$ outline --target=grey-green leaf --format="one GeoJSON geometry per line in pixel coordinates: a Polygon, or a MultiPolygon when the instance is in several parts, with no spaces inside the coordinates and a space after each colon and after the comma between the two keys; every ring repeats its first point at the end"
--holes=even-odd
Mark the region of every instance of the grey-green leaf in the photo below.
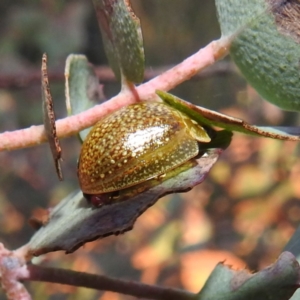
{"type": "Polygon", "coordinates": [[[98,208],[93,208],[83,196],[81,192],[71,195],[60,202],[49,214],[48,222],[35,233],[28,245],[29,251],[32,255],[37,256],[51,251],[62,250],[68,252],[72,252],[85,243],[93,240],[115,234],[116,235],[132,229],[136,220],[148,207],[152,205],[161,197],[166,194],[186,191],[199,184],[205,179],[212,166],[214,165],[222,151],[221,149],[212,149],[206,151],[202,157],[196,160],[194,165],[189,169],[138,195],[134,196],[129,200],[125,201],[117,201],[111,204],[102,206],[98,208]]]}
{"type": "MultiPolygon", "coordinates": [[[[84,55],[76,55],[72,54],[67,57],[65,68],[65,91],[67,111],[69,115],[72,115],[80,113],[94,106],[104,100],[104,98],[101,87],[99,84],[99,81],[95,73],[93,67],[89,63],[87,59],[84,55]]],[[[89,128],[84,130],[79,133],[81,140],[84,140],[90,129],[89,128]]]]}
{"type": "Polygon", "coordinates": [[[224,129],[228,131],[234,131],[244,133],[250,135],[267,137],[275,139],[283,140],[296,141],[300,141],[300,128],[278,127],[263,127],[259,126],[251,125],[240,119],[236,118],[226,115],[198,106],[196,106],[177,97],[168,93],[161,91],[156,91],[157,93],[165,103],[183,112],[196,121],[200,124],[210,126],[216,126],[224,129]]]}
{"type": "Polygon", "coordinates": [[[215,0],[218,13],[218,17],[219,23],[221,28],[222,36],[229,36],[237,34],[240,31],[245,29],[245,27],[255,21],[261,15],[265,13],[267,8],[267,4],[265,1],[257,0],[247,1],[249,0],[239,0],[241,1],[233,0],[215,0]]]}
{"type": "Polygon", "coordinates": [[[120,80],[123,75],[128,82],[139,83],[143,80],[144,74],[144,55],[142,35],[139,19],[134,14],[130,6],[130,2],[127,0],[93,0],[94,5],[104,44],[106,54],[116,77],[120,80]]]}
{"type": "Polygon", "coordinates": [[[296,111],[300,111],[300,70],[299,66],[300,52],[300,46],[299,25],[300,13],[298,1],[258,0],[216,0],[216,4],[222,33],[225,36],[231,36],[232,40],[232,44],[230,48],[230,53],[233,59],[247,80],[258,92],[262,97],[280,107],[287,110],[296,111]]]}
{"type": "Polygon", "coordinates": [[[295,257],[290,252],[283,252],[274,264],[254,274],[252,274],[245,270],[239,271],[235,271],[226,266],[222,263],[219,263],[211,274],[205,285],[198,295],[198,300],[213,300],[217,299],[228,300],[269,300],[288,300],[293,295],[299,284],[300,270],[299,265],[295,257]]]}

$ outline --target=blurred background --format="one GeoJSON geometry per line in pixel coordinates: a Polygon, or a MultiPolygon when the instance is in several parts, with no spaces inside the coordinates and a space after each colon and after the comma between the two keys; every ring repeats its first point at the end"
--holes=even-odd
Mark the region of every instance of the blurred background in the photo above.
{"type": "MultiPolygon", "coordinates": [[[[38,259],[45,265],[101,274],[148,283],[181,288],[196,292],[202,287],[207,277],[218,262],[223,261],[237,269],[247,267],[253,272],[270,264],[276,259],[300,221],[300,168],[299,149],[297,144],[235,134],[231,144],[214,167],[206,181],[188,193],[169,196],[160,200],[139,218],[132,231],[117,237],[113,236],[87,244],[69,256],[57,251],[38,259]]],[[[41,57],[45,51],[48,55],[50,82],[57,118],[66,117],[63,76],[65,59],[69,53],[81,53],[87,55],[90,61],[99,67],[107,64],[97,23],[91,1],[31,0],[1,0],[0,5],[0,132],[42,124],[42,112],[40,78],[41,57]]],[[[76,168],[80,147],[78,140],[74,137],[62,140],[64,182],[58,182],[48,145],[14,151],[0,153],[0,240],[8,249],[15,249],[25,244],[35,231],[28,224],[29,217],[42,215],[43,209],[53,206],[78,187],[76,168]]],[[[193,0],[187,1],[132,0],[132,5],[142,24],[147,70],[152,71],[178,63],[220,35],[214,2],[193,0]]],[[[208,74],[200,78],[195,78],[179,86],[171,92],[184,99],[207,108],[242,118],[251,123],[274,125],[300,125],[297,114],[284,112],[263,101],[245,81],[227,58],[208,74]]],[[[83,299],[128,300],[134,298],[117,294],[67,286],[33,282],[27,285],[34,299],[69,300],[83,299]]],[[[118,93],[120,86],[116,81],[102,80],[104,95],[108,98],[118,93]]],[[[6,299],[2,292],[0,299],[6,299]]]]}

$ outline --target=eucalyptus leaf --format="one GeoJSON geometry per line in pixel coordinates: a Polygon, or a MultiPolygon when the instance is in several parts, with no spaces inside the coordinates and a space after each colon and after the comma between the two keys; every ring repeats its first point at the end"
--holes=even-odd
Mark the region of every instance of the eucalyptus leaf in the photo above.
{"type": "MultiPolygon", "coordinates": [[[[300,289],[298,288],[293,295],[289,300],[299,300],[300,298],[300,289]]],[[[296,255],[292,252],[297,258],[298,264],[300,261],[300,254],[299,251],[297,255],[296,255]]],[[[288,251],[287,249],[286,251],[288,251]]]]}
{"type": "MultiPolygon", "coordinates": [[[[66,103],[68,115],[74,115],[82,112],[94,106],[100,102],[104,100],[104,95],[103,97],[101,86],[99,85],[99,81],[92,66],[84,55],[76,55],[72,54],[67,57],[65,68],[65,89],[66,103]]],[[[90,128],[87,128],[78,134],[83,141],[90,130],[90,128]]]]}
{"type": "Polygon", "coordinates": [[[44,127],[46,134],[48,142],[49,143],[55,167],[59,180],[63,181],[63,175],[60,163],[62,151],[61,149],[60,142],[57,136],[56,129],[56,119],[52,97],[50,89],[48,76],[47,65],[47,55],[43,54],[42,60],[41,77],[42,78],[41,83],[42,89],[43,111],[44,127]]]}
{"type": "Polygon", "coordinates": [[[251,24],[257,20],[261,15],[265,14],[268,7],[266,1],[256,0],[249,1],[247,0],[239,0],[241,1],[233,0],[215,0],[216,5],[218,14],[218,19],[221,29],[222,36],[233,36],[237,34],[251,24]]]}
{"type": "Polygon", "coordinates": [[[187,191],[204,180],[211,168],[217,160],[222,150],[218,148],[209,150],[200,158],[196,160],[193,167],[162,183],[140,194],[133,197],[129,200],[116,202],[96,208],[92,207],[83,196],[81,192],[71,195],[60,202],[49,214],[48,222],[41,227],[33,236],[28,245],[29,251],[32,255],[37,256],[52,251],[63,250],[69,253],[74,251],[86,242],[112,235],[116,235],[132,229],[136,220],[148,207],[152,205],[161,197],[167,194],[171,193],[187,191]]]}
{"type": "Polygon", "coordinates": [[[210,126],[208,127],[215,126],[226,129],[228,131],[234,131],[239,132],[250,135],[257,136],[267,137],[280,140],[299,141],[300,139],[299,132],[300,134],[300,128],[278,127],[263,127],[259,126],[251,125],[240,119],[236,118],[223,114],[198,106],[196,106],[177,97],[168,93],[161,91],[157,91],[157,93],[164,102],[169,105],[183,112],[196,121],[200,124],[210,126]]]}
{"type": "Polygon", "coordinates": [[[235,271],[226,266],[222,263],[219,263],[213,271],[197,298],[199,300],[213,300],[217,299],[228,300],[264,300],[268,299],[277,300],[288,300],[293,295],[299,284],[299,277],[300,267],[294,256],[288,252],[283,252],[274,264],[254,274],[252,274],[245,270],[239,271],[235,271]]]}
{"type": "Polygon", "coordinates": [[[222,33],[223,36],[231,36],[232,42],[230,49],[230,53],[233,59],[247,80],[258,92],[262,97],[280,107],[287,110],[296,111],[300,111],[300,74],[299,70],[300,46],[299,26],[300,12],[298,1],[269,0],[215,0],[222,33]]]}
{"type": "Polygon", "coordinates": [[[104,44],[105,52],[116,77],[120,80],[123,76],[127,82],[139,83],[143,80],[144,74],[144,55],[142,35],[139,19],[135,16],[128,0],[116,0],[112,1],[106,0],[93,0],[94,5],[104,44]]]}
{"type": "Polygon", "coordinates": [[[289,300],[299,300],[300,298],[300,290],[298,289],[289,300]]]}
{"type": "Polygon", "coordinates": [[[300,254],[300,226],[298,226],[298,227],[295,231],[290,239],[284,248],[284,251],[288,251],[290,252],[297,257],[299,262],[300,254]]]}

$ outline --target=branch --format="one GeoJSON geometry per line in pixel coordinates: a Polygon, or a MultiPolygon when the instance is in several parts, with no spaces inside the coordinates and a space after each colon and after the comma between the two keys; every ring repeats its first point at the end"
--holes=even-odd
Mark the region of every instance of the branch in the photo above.
{"type": "MultiPolygon", "coordinates": [[[[8,75],[4,73],[0,74],[0,88],[10,89],[21,88],[26,88],[36,84],[40,84],[41,78],[40,70],[29,70],[26,74],[22,73],[16,73],[12,75],[8,75]]],[[[236,69],[231,61],[221,61],[207,69],[203,70],[203,72],[198,73],[194,75],[193,79],[202,79],[207,78],[213,76],[222,76],[231,73],[235,73],[236,69]]],[[[115,76],[112,70],[109,66],[94,66],[95,72],[101,84],[106,83],[116,82],[115,76]]],[[[145,73],[144,80],[149,80],[161,74],[174,67],[174,65],[168,65],[170,66],[153,67],[149,67],[145,69],[145,73]]],[[[56,69],[54,70],[48,70],[48,78],[51,83],[62,82],[65,78],[63,72],[65,71],[62,69],[56,69]]]]}
{"type": "Polygon", "coordinates": [[[5,291],[8,300],[32,300],[30,295],[23,284],[19,280],[20,277],[24,277],[28,276],[28,272],[24,256],[26,252],[25,247],[19,249],[19,251],[11,251],[5,248],[3,244],[0,243],[0,280],[2,289],[5,291]]]}
{"type": "MultiPolygon", "coordinates": [[[[189,79],[200,71],[214,63],[228,54],[228,49],[230,45],[230,40],[222,39],[212,42],[205,47],[176,66],[151,80],[137,87],[136,92],[141,100],[150,100],[159,99],[155,92],[157,89],[167,91],[175,87],[181,83],[189,79]]],[[[73,135],[85,128],[89,127],[96,123],[100,118],[124,106],[136,102],[135,98],[132,92],[128,91],[122,91],[121,93],[102,104],[94,107],[77,115],[56,121],[57,129],[57,135],[61,138],[73,135]]],[[[43,126],[39,125],[28,128],[0,134],[0,151],[7,150],[11,150],[33,146],[47,141],[43,126]]]]}
{"type": "Polygon", "coordinates": [[[25,287],[20,281],[38,281],[64,284],[81,287],[92,288],[98,290],[111,291],[148,299],[165,300],[194,300],[197,295],[183,290],[149,285],[131,281],[112,278],[105,276],[54,268],[47,268],[39,266],[26,264],[28,253],[28,246],[26,245],[14,251],[10,251],[0,244],[0,280],[2,288],[4,289],[9,300],[31,300],[31,297],[25,287]]]}
{"type": "Polygon", "coordinates": [[[28,273],[23,277],[18,279],[24,280],[48,282],[71,285],[74,286],[90,288],[98,290],[110,291],[146,299],[167,300],[195,300],[197,295],[183,290],[170,288],[166,288],[132,281],[116,279],[105,276],[67,270],[54,268],[49,268],[33,265],[28,265],[28,273]]]}

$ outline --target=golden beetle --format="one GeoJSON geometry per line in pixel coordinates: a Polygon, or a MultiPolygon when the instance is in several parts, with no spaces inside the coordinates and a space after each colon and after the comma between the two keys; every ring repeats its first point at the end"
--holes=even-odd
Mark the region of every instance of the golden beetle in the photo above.
{"type": "Polygon", "coordinates": [[[199,155],[199,143],[207,143],[211,140],[205,129],[196,122],[183,113],[161,102],[146,101],[124,107],[100,120],[92,129],[83,143],[78,164],[78,175],[81,189],[86,197],[93,205],[98,206],[116,201],[122,201],[142,192],[179,173],[191,166],[188,162],[193,158],[199,155]]]}

